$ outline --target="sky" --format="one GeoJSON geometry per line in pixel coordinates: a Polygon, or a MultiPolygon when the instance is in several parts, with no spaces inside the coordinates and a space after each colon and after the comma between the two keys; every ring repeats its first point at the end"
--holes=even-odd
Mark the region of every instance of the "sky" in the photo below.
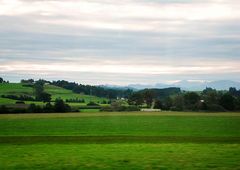
{"type": "Polygon", "coordinates": [[[116,85],[139,84],[171,83],[182,80],[201,81],[228,80],[240,81],[240,0],[123,0],[119,1],[113,0],[0,0],[0,77],[14,82],[28,78],[54,80],[62,79],[87,84],[109,84],[116,85]]]}

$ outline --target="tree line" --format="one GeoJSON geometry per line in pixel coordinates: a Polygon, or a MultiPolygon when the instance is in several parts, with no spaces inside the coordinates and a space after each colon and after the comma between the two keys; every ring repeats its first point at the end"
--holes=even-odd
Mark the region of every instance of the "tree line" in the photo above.
{"type": "Polygon", "coordinates": [[[211,88],[207,88],[201,92],[190,92],[180,91],[180,89],[169,88],[167,89],[147,89],[133,93],[128,100],[129,105],[135,105],[140,107],[144,106],[144,104],[148,107],[152,107],[156,109],[168,110],[177,111],[240,111],[240,91],[235,88],[231,87],[228,91],[218,91],[211,88]],[[160,91],[165,91],[164,93],[160,91]]]}
{"type": "Polygon", "coordinates": [[[41,79],[37,81],[36,81],[33,79],[30,79],[26,80],[21,80],[21,83],[25,84],[36,84],[36,82],[43,84],[47,83],[53,85],[69,90],[73,91],[75,93],[82,93],[87,95],[91,95],[99,97],[102,97],[110,99],[124,98],[128,98],[133,92],[133,90],[131,89],[116,89],[99,86],[87,85],[80,84],[75,82],[69,82],[64,80],[50,81],[45,80],[41,79]]]}
{"type": "Polygon", "coordinates": [[[76,112],[79,110],[72,108],[61,99],[56,99],[53,105],[49,102],[42,106],[34,104],[35,103],[30,104],[29,106],[25,108],[21,107],[8,107],[4,105],[1,105],[0,108],[0,113],[57,113],[72,112],[76,112]]]}
{"type": "MultiPolygon", "coordinates": [[[[84,85],[73,82],[69,82],[64,80],[52,81],[52,82],[41,79],[35,82],[32,78],[27,80],[21,80],[21,83],[24,83],[24,86],[30,86],[34,88],[35,101],[42,101],[48,103],[51,101],[51,95],[44,91],[44,84],[48,83],[56,86],[71,90],[75,93],[83,93],[88,95],[92,95],[100,97],[105,97],[114,101],[113,99],[123,98],[127,101],[129,106],[137,106],[133,108],[136,110],[136,107],[140,108],[144,107],[160,109],[164,110],[183,111],[240,111],[240,91],[233,87],[232,87],[227,91],[218,91],[214,89],[210,88],[206,88],[205,90],[197,92],[187,92],[175,87],[162,89],[146,89],[134,92],[129,89],[125,90],[121,89],[114,89],[106,88],[98,86],[84,85]]],[[[32,97],[24,96],[3,95],[2,97],[10,98],[18,100],[32,100],[32,97]]],[[[105,110],[124,110],[124,107],[111,105],[111,106],[105,110]]],[[[79,99],[68,99],[68,102],[83,102],[83,100],[79,99]]],[[[0,79],[2,83],[7,82],[2,79],[0,79]]]]}
{"type": "Polygon", "coordinates": [[[105,88],[100,86],[95,86],[79,84],[74,82],[70,82],[63,80],[60,80],[56,81],[48,82],[51,84],[60,87],[70,90],[71,90],[75,93],[83,93],[87,95],[91,95],[99,97],[102,97],[110,99],[123,98],[128,98],[133,92],[133,90],[129,89],[126,90],[118,89],[105,88]]]}

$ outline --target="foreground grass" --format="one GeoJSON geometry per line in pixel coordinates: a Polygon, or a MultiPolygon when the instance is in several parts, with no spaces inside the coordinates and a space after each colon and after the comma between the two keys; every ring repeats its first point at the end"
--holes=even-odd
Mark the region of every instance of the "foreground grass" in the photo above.
{"type": "Polygon", "coordinates": [[[199,169],[233,170],[240,168],[240,113],[204,113],[164,112],[156,113],[134,112],[124,113],[77,113],[55,114],[19,114],[15,115],[7,114],[0,115],[0,169],[69,169],[160,169],[199,169]]]}
{"type": "Polygon", "coordinates": [[[189,113],[172,114],[170,113],[156,113],[150,114],[138,112],[134,113],[94,113],[60,114],[52,114],[8,115],[0,115],[0,128],[1,126],[0,136],[52,136],[104,136],[117,136],[121,135],[130,136],[179,136],[212,137],[240,137],[240,116],[236,114],[227,116],[226,114],[210,114],[200,115],[198,114],[189,116],[189,113]]]}
{"type": "Polygon", "coordinates": [[[0,160],[0,169],[219,169],[239,169],[240,163],[240,144],[106,144],[36,144],[34,145],[0,145],[0,151],[1,155],[0,160]]]}

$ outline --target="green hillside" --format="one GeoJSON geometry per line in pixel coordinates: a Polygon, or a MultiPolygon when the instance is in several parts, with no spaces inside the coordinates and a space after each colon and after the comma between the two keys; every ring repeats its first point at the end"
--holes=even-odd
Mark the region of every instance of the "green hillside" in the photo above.
{"type": "MultiPolygon", "coordinates": [[[[52,95],[52,100],[55,100],[56,98],[60,98],[64,100],[69,99],[77,99],[75,98],[84,99],[85,101],[85,103],[70,103],[68,104],[75,105],[84,105],[90,102],[91,101],[98,103],[99,102],[100,103],[105,100],[107,101],[107,99],[94,96],[73,93],[71,90],[63,89],[63,88],[52,85],[45,85],[44,88],[46,92],[52,95]]],[[[0,104],[13,104],[17,101],[15,100],[4,98],[2,98],[1,95],[14,95],[18,96],[22,95],[26,95],[34,97],[33,87],[27,87],[20,83],[2,83],[4,84],[0,84],[0,104]]],[[[31,103],[42,104],[42,102],[36,102],[28,101],[25,103],[31,103]]]]}

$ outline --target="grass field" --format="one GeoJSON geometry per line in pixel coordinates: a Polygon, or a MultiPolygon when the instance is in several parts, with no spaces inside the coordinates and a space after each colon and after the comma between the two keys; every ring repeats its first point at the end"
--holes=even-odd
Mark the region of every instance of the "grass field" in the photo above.
{"type": "Polygon", "coordinates": [[[160,144],[150,144],[147,143],[143,144],[67,144],[45,144],[23,145],[0,145],[1,154],[0,161],[0,169],[69,169],[146,169],[219,169],[232,169],[230,170],[239,169],[240,153],[239,144],[193,144],[195,143],[188,144],[184,143],[160,144]]]}
{"type": "Polygon", "coordinates": [[[0,115],[0,169],[240,169],[240,113],[185,113],[171,112],[149,113],[136,112],[128,113],[96,113],[91,113],[42,114],[36,114],[0,115]]]}
{"type": "MultiPolygon", "coordinates": [[[[63,100],[70,99],[76,99],[74,98],[84,99],[85,101],[85,103],[68,103],[72,106],[78,106],[85,105],[91,101],[96,102],[100,102],[100,103],[104,100],[108,101],[107,99],[94,96],[86,95],[82,94],[78,94],[74,93],[70,90],[63,89],[63,88],[51,85],[45,85],[45,91],[52,95],[52,100],[54,100],[57,98],[62,98],[63,100]]],[[[19,83],[2,83],[4,84],[0,84],[0,96],[2,95],[26,95],[33,96],[34,98],[33,88],[29,87],[24,87],[23,84],[19,83]]],[[[2,98],[0,97],[0,104],[13,104],[17,101],[10,99],[2,98]]],[[[40,105],[44,104],[42,103],[44,102],[37,102],[27,101],[26,104],[33,103],[40,105]]]]}

